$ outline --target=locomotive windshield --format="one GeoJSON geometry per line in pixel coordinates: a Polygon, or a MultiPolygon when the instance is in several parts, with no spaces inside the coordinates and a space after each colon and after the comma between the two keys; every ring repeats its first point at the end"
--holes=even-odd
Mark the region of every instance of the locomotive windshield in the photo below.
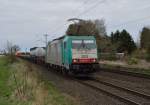
{"type": "Polygon", "coordinates": [[[94,40],[73,40],[72,43],[72,48],[75,49],[92,49],[96,48],[96,46],[94,40]]]}

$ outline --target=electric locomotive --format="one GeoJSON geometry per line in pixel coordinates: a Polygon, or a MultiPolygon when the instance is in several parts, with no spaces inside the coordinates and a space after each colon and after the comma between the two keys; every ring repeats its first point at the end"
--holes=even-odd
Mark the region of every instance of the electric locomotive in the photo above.
{"type": "Polygon", "coordinates": [[[54,67],[61,68],[58,70],[62,70],[66,72],[79,73],[90,73],[95,72],[99,65],[98,62],[97,48],[96,41],[94,37],[95,36],[71,36],[65,35],[65,36],[58,38],[48,43],[47,48],[46,46],[46,51],[45,62],[48,66],[52,66],[54,67]]]}

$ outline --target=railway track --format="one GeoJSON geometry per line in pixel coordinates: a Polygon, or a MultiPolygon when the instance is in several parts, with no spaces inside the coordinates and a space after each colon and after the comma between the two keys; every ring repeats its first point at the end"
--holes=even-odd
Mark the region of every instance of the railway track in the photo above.
{"type": "Polygon", "coordinates": [[[111,83],[104,81],[99,80],[101,79],[96,78],[92,78],[89,80],[77,80],[78,82],[91,88],[97,91],[102,92],[105,94],[107,94],[109,96],[119,100],[120,101],[128,104],[129,105],[150,105],[150,95],[138,92],[138,91],[133,90],[123,87],[115,85],[111,83]]]}
{"type": "Polygon", "coordinates": [[[146,74],[144,74],[128,71],[130,70],[126,71],[128,70],[122,70],[125,68],[119,68],[118,70],[114,69],[104,68],[100,68],[100,70],[98,71],[108,72],[120,74],[125,75],[136,77],[148,79],[150,79],[150,75],[146,74]]]}

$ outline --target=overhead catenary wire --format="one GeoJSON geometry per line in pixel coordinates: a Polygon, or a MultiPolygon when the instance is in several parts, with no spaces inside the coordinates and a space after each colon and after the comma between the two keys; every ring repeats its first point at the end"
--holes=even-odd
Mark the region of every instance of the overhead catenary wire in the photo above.
{"type": "MultiPolygon", "coordinates": [[[[144,19],[148,19],[149,21],[150,17],[150,16],[148,16],[146,17],[140,18],[135,20],[131,20],[121,24],[109,26],[109,28],[112,27],[118,27],[124,25],[130,24],[134,23],[138,21],[143,21],[144,19]]],[[[95,30],[91,31],[91,33],[95,32],[93,31],[95,30]]]]}
{"type": "Polygon", "coordinates": [[[88,2],[92,0],[85,0],[83,3],[84,5],[88,3],[88,2]]]}
{"type": "MultiPolygon", "coordinates": [[[[113,27],[117,27],[130,24],[140,21],[142,21],[146,19],[150,19],[150,16],[145,17],[134,20],[131,20],[117,25],[114,25],[108,26],[109,28],[113,27]]],[[[58,27],[56,30],[56,32],[59,28],[59,30],[63,28],[62,26],[58,27]]],[[[91,33],[93,33],[95,31],[93,30],[91,33]]],[[[51,36],[54,37],[56,35],[51,36]]],[[[66,25],[66,24],[65,23],[65,25],[66,25]]]]}
{"type": "MultiPolygon", "coordinates": [[[[99,1],[95,3],[94,2],[94,6],[93,4],[92,6],[88,8],[84,11],[80,13],[76,16],[78,18],[83,15],[91,11],[95,8],[100,4],[102,4],[107,0],[103,0],[99,1]]],[[[146,18],[150,19],[150,16],[146,17],[134,20],[127,21],[127,22],[116,25],[107,26],[110,27],[118,27],[124,25],[130,24],[135,22],[140,21],[144,19],[148,19],[146,18]]],[[[63,28],[65,24],[66,26],[67,23],[64,24],[60,25],[59,27],[55,28],[53,32],[54,32],[63,28]]],[[[83,2],[83,4],[86,4],[90,1],[92,0],[88,0],[88,1],[83,2]]]]}
{"type": "Polygon", "coordinates": [[[150,16],[146,16],[148,17],[137,18],[139,19],[127,21],[123,23],[115,25],[108,26],[109,28],[114,27],[119,27],[123,25],[131,24],[136,22],[141,21],[148,19],[150,19],[150,16]]]}
{"type": "MultiPolygon", "coordinates": [[[[65,23],[61,25],[56,28],[52,31],[52,33],[58,30],[58,29],[62,29],[65,24],[66,26],[66,23],[65,23]]],[[[92,0],[87,0],[83,1],[83,4],[82,5],[77,7],[77,8],[81,8],[82,6],[86,4],[90,1],[92,0]]]]}
{"type": "Polygon", "coordinates": [[[83,15],[89,12],[95,8],[100,4],[102,4],[107,0],[103,0],[96,2],[96,3],[81,13],[79,13],[76,17],[82,16],[83,15]]]}
{"type": "MultiPolygon", "coordinates": [[[[82,5],[82,6],[88,3],[89,1],[91,1],[91,0],[85,0],[82,5]]],[[[56,29],[61,28],[64,24],[63,24],[57,28],[58,28],[54,29],[54,32],[56,29]]],[[[96,6],[98,2],[100,2],[100,1],[96,2],[96,6]]],[[[90,8],[88,8],[88,10],[91,9],[91,7],[90,8]]],[[[79,16],[81,13],[76,16],[79,16]]],[[[80,6],[76,8],[79,8],[80,6]]],[[[84,11],[84,12],[86,11],[87,12],[87,10],[84,11]]],[[[104,1],[104,0],[103,0],[104,1]]],[[[102,1],[101,1],[102,2],[102,1]]],[[[95,5],[94,5],[95,6],[95,5]]],[[[93,7],[93,6],[92,6],[93,7]]]]}
{"type": "MultiPolygon", "coordinates": [[[[87,13],[98,6],[98,5],[103,3],[107,0],[101,0],[95,3],[93,4],[95,5],[93,5],[84,11],[78,14],[76,17],[78,17],[87,13]]],[[[67,25],[65,24],[67,23],[63,24],[53,30],[52,33],[63,28],[65,26],[63,25],[67,25]]],[[[88,3],[90,0],[85,0],[87,1],[83,2],[84,5],[88,3]]]]}
{"type": "Polygon", "coordinates": [[[92,1],[97,1],[95,0],[85,0],[83,3],[83,5],[85,5],[91,2],[92,1]]]}

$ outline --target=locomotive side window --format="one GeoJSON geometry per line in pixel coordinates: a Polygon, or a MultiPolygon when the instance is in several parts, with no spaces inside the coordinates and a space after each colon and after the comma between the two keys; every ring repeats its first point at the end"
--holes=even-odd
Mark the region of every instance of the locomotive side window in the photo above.
{"type": "Polygon", "coordinates": [[[96,47],[94,41],[95,40],[84,40],[84,43],[88,49],[92,49],[96,47]]]}
{"type": "Polygon", "coordinates": [[[81,46],[82,42],[82,40],[73,40],[72,43],[72,48],[75,49],[79,48],[81,46]]]}

